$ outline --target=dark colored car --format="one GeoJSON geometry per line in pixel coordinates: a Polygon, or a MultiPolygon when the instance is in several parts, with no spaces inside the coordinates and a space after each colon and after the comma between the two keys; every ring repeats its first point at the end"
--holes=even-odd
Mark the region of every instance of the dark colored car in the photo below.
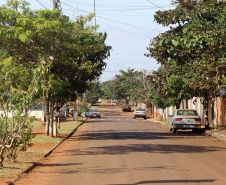
{"type": "Polygon", "coordinates": [[[124,104],[122,107],[122,111],[125,112],[131,112],[131,106],[127,104],[124,104]]]}

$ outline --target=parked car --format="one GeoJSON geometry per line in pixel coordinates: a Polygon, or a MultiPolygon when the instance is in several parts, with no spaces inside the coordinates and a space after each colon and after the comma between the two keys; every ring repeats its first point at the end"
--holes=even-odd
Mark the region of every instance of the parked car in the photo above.
{"type": "Polygon", "coordinates": [[[139,108],[135,109],[135,111],[133,113],[133,119],[136,119],[136,117],[147,119],[147,113],[146,109],[140,108],[139,108]]]}
{"type": "Polygon", "coordinates": [[[126,112],[131,112],[131,106],[127,104],[124,104],[122,107],[122,111],[124,112],[128,111],[126,112]]]}
{"type": "Polygon", "coordinates": [[[111,103],[111,100],[107,100],[107,103],[111,103]]]}
{"type": "Polygon", "coordinates": [[[101,103],[101,98],[99,98],[97,102],[97,103],[101,103]]]}
{"type": "Polygon", "coordinates": [[[204,129],[202,127],[201,119],[196,110],[190,109],[178,109],[174,111],[174,113],[170,116],[169,123],[169,130],[173,132],[174,134],[179,129],[185,130],[187,129],[191,129],[194,131],[202,131],[203,133],[204,129]]]}
{"type": "Polygon", "coordinates": [[[89,110],[85,112],[85,117],[89,117],[89,111],[91,110],[89,110]]]}
{"type": "Polygon", "coordinates": [[[100,110],[98,109],[90,109],[89,114],[89,118],[98,117],[100,118],[101,117],[100,114],[100,110]]]}
{"type": "Polygon", "coordinates": [[[113,102],[116,103],[117,103],[117,99],[113,99],[113,102]]]}

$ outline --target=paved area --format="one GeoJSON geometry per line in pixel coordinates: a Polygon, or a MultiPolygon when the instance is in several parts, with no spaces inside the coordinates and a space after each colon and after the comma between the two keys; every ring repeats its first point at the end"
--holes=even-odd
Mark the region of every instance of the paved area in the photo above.
{"type": "Polygon", "coordinates": [[[64,184],[71,185],[121,185],[158,184],[226,184],[225,170],[226,162],[224,159],[226,155],[226,148],[225,143],[207,137],[203,134],[186,131],[174,134],[168,131],[168,126],[163,124],[152,122],[159,120],[155,119],[144,120],[144,119],[133,119],[130,113],[120,112],[116,106],[112,107],[105,105],[101,111],[102,115],[101,118],[88,119],[74,134],[61,145],[39,165],[28,174],[14,184],[17,185],[37,185],[35,184],[48,185],[64,184]]]}

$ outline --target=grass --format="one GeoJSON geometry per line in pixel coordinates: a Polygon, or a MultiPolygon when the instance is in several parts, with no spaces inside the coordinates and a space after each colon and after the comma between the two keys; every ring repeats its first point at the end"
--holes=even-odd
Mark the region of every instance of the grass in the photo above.
{"type": "Polygon", "coordinates": [[[60,128],[58,128],[58,132],[62,134],[66,134],[67,135],[71,133],[74,129],[76,127],[80,124],[81,124],[82,121],[75,121],[77,122],[73,121],[69,121],[69,122],[64,123],[64,126],[60,128]]]}
{"type": "MultiPolygon", "coordinates": [[[[9,159],[5,159],[3,168],[0,168],[0,183],[13,180],[23,173],[22,172],[32,165],[34,163],[39,163],[45,157],[42,157],[46,154],[64,138],[60,137],[51,137],[47,136],[43,134],[39,134],[35,136],[32,140],[32,144],[30,148],[29,146],[26,151],[20,151],[18,156],[15,161],[9,159]]],[[[80,118],[80,116],[78,121],[68,121],[66,120],[61,122],[61,126],[60,130],[58,127],[58,132],[66,137],[68,135],[80,124],[87,118],[80,118]]],[[[34,128],[44,127],[44,123],[45,122],[36,120],[32,123],[33,127],[34,128]]]]}
{"type": "Polygon", "coordinates": [[[51,137],[44,135],[39,135],[37,136],[32,139],[32,143],[44,143],[42,144],[51,143],[58,143],[62,140],[59,138],[55,137],[51,137]]]}
{"type": "Polygon", "coordinates": [[[33,126],[31,127],[36,128],[43,127],[45,124],[45,122],[43,121],[36,120],[30,124],[33,126]]]}
{"type": "Polygon", "coordinates": [[[169,125],[169,120],[165,121],[164,120],[164,125],[169,125]]]}

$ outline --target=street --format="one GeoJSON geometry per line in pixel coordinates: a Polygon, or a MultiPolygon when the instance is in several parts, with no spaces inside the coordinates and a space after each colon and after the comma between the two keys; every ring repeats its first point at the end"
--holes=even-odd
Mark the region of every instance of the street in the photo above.
{"type": "Polygon", "coordinates": [[[174,134],[168,131],[168,126],[149,120],[139,119],[132,119],[132,113],[122,112],[120,107],[106,103],[100,105],[101,113],[101,118],[95,118],[89,119],[76,131],[74,135],[64,142],[49,156],[38,166],[15,183],[17,185],[33,185],[37,184],[42,185],[112,185],[167,184],[226,184],[226,143],[207,137],[203,134],[188,132],[189,131],[174,134]]]}

